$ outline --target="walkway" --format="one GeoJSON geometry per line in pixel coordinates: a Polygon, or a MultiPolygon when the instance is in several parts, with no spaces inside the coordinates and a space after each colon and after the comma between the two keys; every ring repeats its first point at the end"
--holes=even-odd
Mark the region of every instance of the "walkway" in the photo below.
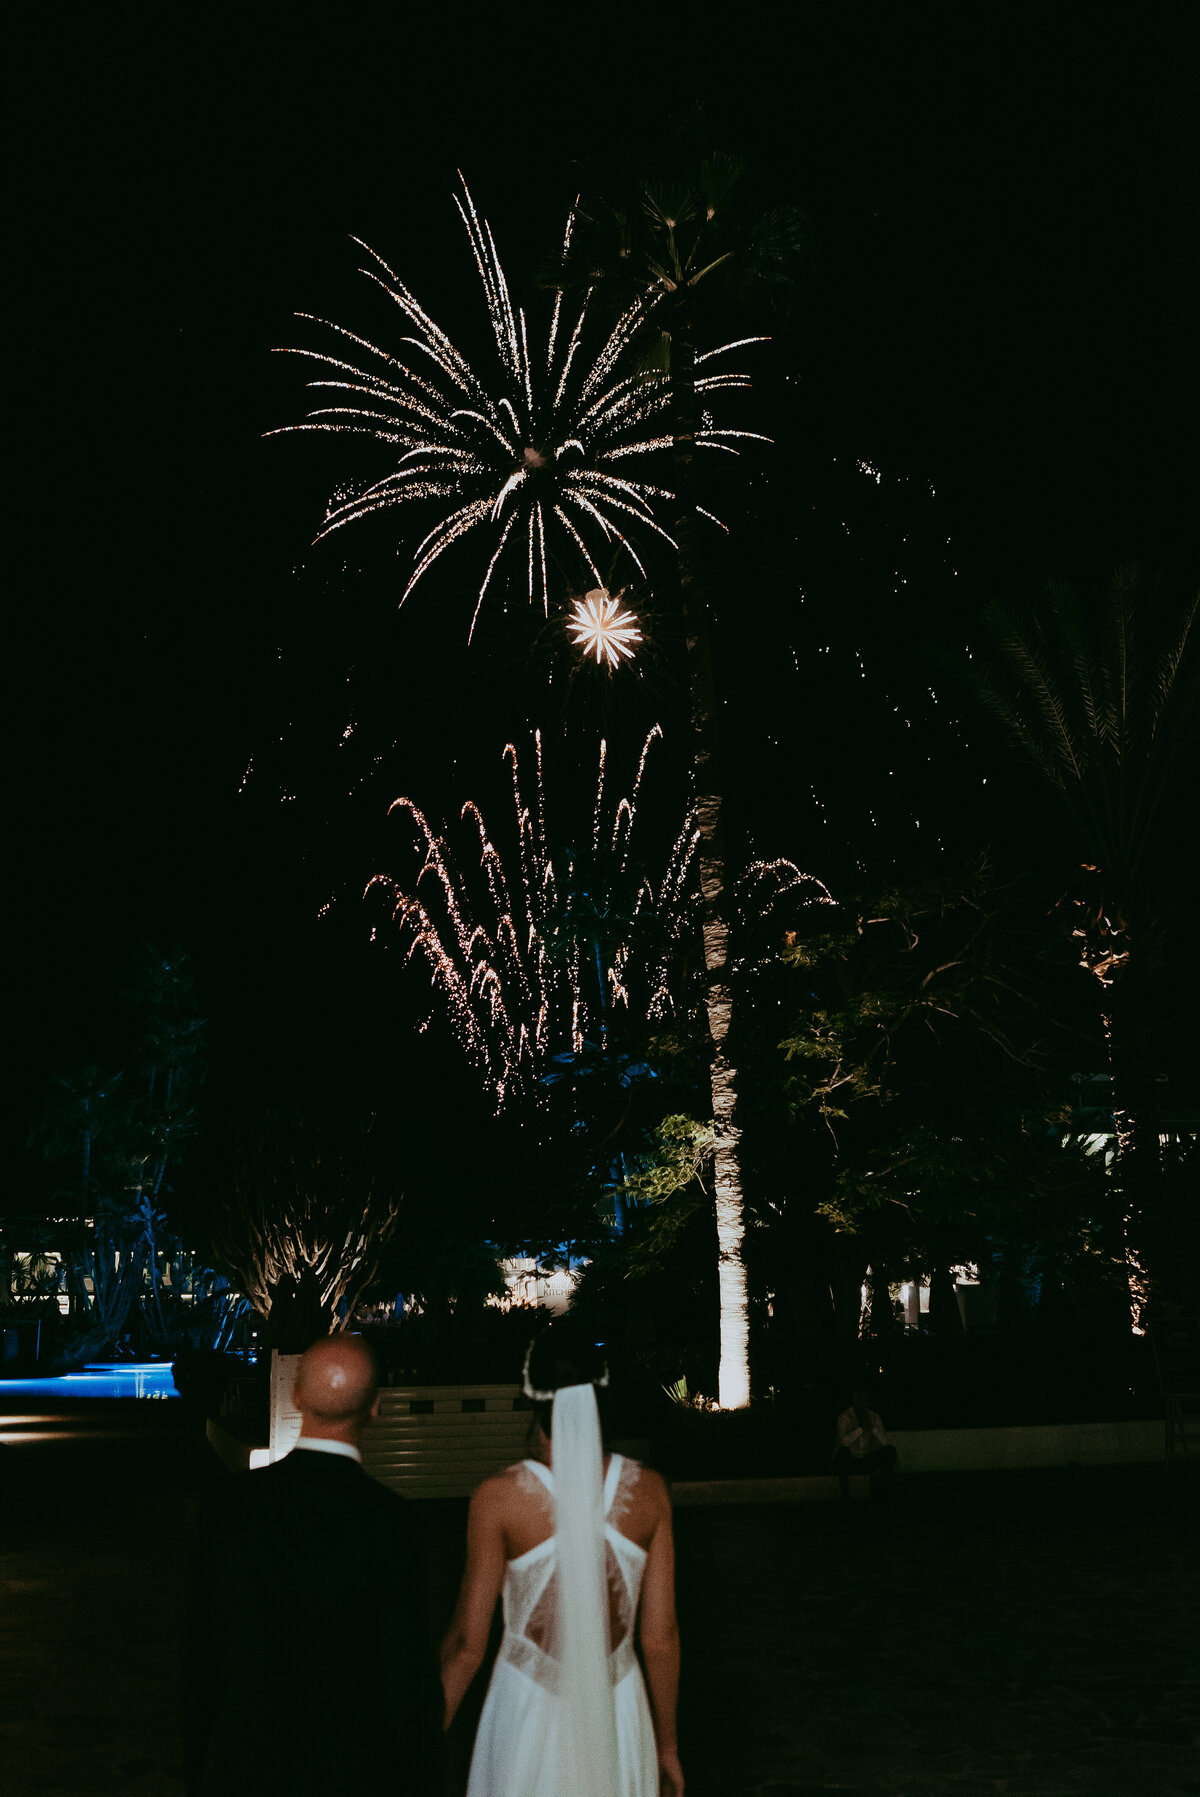
{"type": "MultiPolygon", "coordinates": [[[[678,1513],[679,1585],[685,1655],[680,1734],[690,1797],[1077,1797],[1195,1797],[1200,1790],[1196,1681],[1195,1483],[1175,1488],[1156,1469],[1082,1473],[901,1479],[893,1502],[695,1509],[678,1513]]],[[[60,1423],[36,1426],[45,1439],[0,1445],[6,1499],[0,1561],[7,1597],[0,1616],[0,1678],[7,1693],[0,1757],[22,1795],[181,1797],[174,1671],[188,1532],[199,1487],[216,1469],[195,1425],[179,1407],[127,1405],[80,1436],[60,1423]]],[[[430,1505],[435,1606],[446,1612],[457,1580],[463,1505],[430,1505]]],[[[456,1797],[469,1740],[469,1714],[454,1740],[456,1797]]],[[[254,1659],[253,1619],[230,1649],[254,1659]]]]}

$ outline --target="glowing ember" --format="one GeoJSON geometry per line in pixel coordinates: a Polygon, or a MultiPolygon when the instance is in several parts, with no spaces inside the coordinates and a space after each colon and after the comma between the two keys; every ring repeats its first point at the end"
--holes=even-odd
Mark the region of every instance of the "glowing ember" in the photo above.
{"type": "Polygon", "coordinates": [[[588,592],[584,599],[575,603],[573,619],[566,625],[575,643],[583,648],[586,654],[594,653],[598,664],[606,657],[610,666],[616,666],[622,656],[632,657],[634,644],[642,640],[635,615],[620,609],[620,592],[614,598],[602,587],[588,592]]]}

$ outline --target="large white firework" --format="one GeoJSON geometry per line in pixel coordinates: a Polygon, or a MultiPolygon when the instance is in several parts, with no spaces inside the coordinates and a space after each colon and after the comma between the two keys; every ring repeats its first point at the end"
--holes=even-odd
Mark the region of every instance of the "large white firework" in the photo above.
{"type": "MultiPolygon", "coordinates": [[[[465,182],[458,205],[481,283],[497,352],[496,378],[486,383],[377,252],[355,237],[374,265],[362,270],[399,308],[406,330],[395,354],[341,326],[305,313],[296,315],[332,329],[353,348],[346,356],[292,348],[325,371],[308,386],[333,402],[314,407],[295,429],[365,434],[395,450],[395,466],[380,479],[331,505],[317,540],[380,509],[420,501],[442,502],[441,517],[415,549],[414,566],[400,603],[450,546],[472,532],[485,539],[487,554],[470,631],[499,568],[522,564],[529,598],[549,610],[548,554],[565,549],[571,567],[583,566],[597,588],[606,584],[596,563],[618,549],[645,575],[634,541],[646,532],[672,541],[655,517],[655,507],[672,499],[669,489],[629,473],[629,459],[667,448],[668,378],[631,367],[630,350],[654,301],[650,293],[594,338],[590,291],[577,303],[557,294],[544,348],[533,349],[523,310],[514,307],[489,224],[478,216],[465,182]]],[[[759,433],[713,429],[706,413],[697,446],[733,451],[732,438],[757,438],[759,433]]],[[[749,385],[747,376],[720,368],[696,380],[697,393],[749,385]]],[[[706,363],[753,339],[708,351],[706,363]]]]}
{"type": "Polygon", "coordinates": [[[507,854],[500,852],[476,803],[462,808],[467,850],[458,855],[409,798],[399,797],[390,809],[407,817],[416,832],[418,867],[408,882],[379,874],[368,885],[387,893],[407,959],[423,960],[465,1051],[499,1110],[514,1097],[534,1095],[555,1058],[580,1055],[587,1039],[606,1048],[610,1020],[622,1010],[656,1021],[674,1016],[679,996],[671,988],[677,948],[688,932],[693,860],[699,834],[690,811],[652,874],[630,857],[647,757],[661,731],[656,724],[645,738],[629,793],[614,801],[606,792],[606,748],[602,741],[591,807],[591,843],[550,852],[540,734],[535,732],[532,789],[524,788],[517,750],[510,742],[503,753],[511,763],[514,811],[507,854]]]}

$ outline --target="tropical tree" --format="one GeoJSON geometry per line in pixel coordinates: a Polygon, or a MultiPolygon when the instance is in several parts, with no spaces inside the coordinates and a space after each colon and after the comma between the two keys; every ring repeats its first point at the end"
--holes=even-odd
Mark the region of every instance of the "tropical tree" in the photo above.
{"type": "Polygon", "coordinates": [[[53,1077],[35,1137],[41,1140],[46,1159],[71,1166],[68,1182],[54,1193],[70,1292],[88,1317],[89,1348],[98,1350],[114,1343],[141,1300],[148,1276],[151,1300],[144,1319],[161,1342],[169,1332],[161,1284],[180,1247],[163,1210],[170,1187],[169,1175],[195,1131],[194,1094],[203,1078],[203,1025],[197,1015],[189,959],[181,949],[164,952],[147,946],[140,951],[126,997],[143,1010],[138,1056],[130,1066],[110,1075],[92,1065],[53,1077]]]}
{"type": "Polygon", "coordinates": [[[214,1262],[250,1300],[267,1324],[267,1338],[277,1344],[304,1345],[318,1334],[343,1326],[374,1279],[382,1254],[400,1215],[400,1197],[393,1166],[375,1115],[342,1121],[276,1111],[265,1114],[240,1133],[228,1167],[209,1166],[205,1221],[214,1262]]]}
{"type": "Polygon", "coordinates": [[[713,1121],[713,1182],[718,1234],[720,1329],[719,1402],[724,1409],[745,1406],[750,1400],[748,1290],[743,1252],[745,1208],[735,1112],[737,1076],[728,1045],[733,1002],[730,968],[731,905],[727,837],[723,816],[725,785],[713,659],[712,623],[697,525],[701,515],[696,459],[697,444],[736,453],[731,439],[757,436],[752,431],[711,431],[701,413],[707,392],[742,379],[704,371],[696,340],[698,304],[718,283],[778,306],[787,297],[804,253],[809,230],[801,213],[787,205],[756,207],[748,201],[748,172],[737,158],[717,153],[677,178],[635,178],[620,198],[584,199],[556,278],[560,285],[610,292],[617,304],[643,301],[642,365],[647,379],[667,377],[679,613],[686,647],[695,800],[699,833],[698,863],[710,1050],[709,1069],[713,1121]]]}
{"type": "Polygon", "coordinates": [[[1111,1232],[1086,1159],[1063,1152],[1069,1113],[1067,1086],[1076,969],[1044,929],[1044,902],[1033,881],[1000,881],[986,862],[975,869],[930,871],[891,890],[873,890],[850,905],[813,913],[783,956],[803,981],[804,999],[794,1028],[781,1045],[788,1067],[783,1090],[796,1130],[803,1130],[806,1183],[820,1215],[847,1244],[858,1244],[855,1294],[869,1266],[870,1315],[863,1332],[886,1333],[891,1326],[888,1281],[925,1272],[931,1276],[935,1328],[959,1327],[949,1269],[1035,1244],[1034,1254],[1058,1261],[1068,1239],[1079,1242],[1079,1257],[1111,1262],[1111,1232]]]}
{"type": "Polygon", "coordinates": [[[123,1073],[106,1074],[92,1065],[53,1077],[42,1118],[33,1135],[40,1137],[46,1159],[74,1164],[75,1176],[54,1194],[55,1207],[60,1213],[57,1225],[66,1265],[68,1291],[87,1320],[84,1333],[74,1347],[84,1354],[109,1347],[119,1338],[141,1289],[144,1272],[144,1244],[134,1208],[113,1169],[123,1167],[129,1144],[130,1103],[123,1073]]]}
{"type": "Polygon", "coordinates": [[[61,1231],[44,1219],[5,1218],[0,1229],[0,1305],[7,1303],[10,1295],[26,1301],[38,1301],[56,1296],[61,1288],[63,1270],[61,1231]]]}
{"type": "Polygon", "coordinates": [[[108,1074],[91,1065],[53,1076],[42,1116],[30,1139],[40,1139],[46,1159],[75,1159],[78,1170],[76,1191],[79,1217],[89,1214],[93,1194],[95,1150],[98,1138],[123,1115],[122,1072],[108,1074]]]}
{"type": "Polygon", "coordinates": [[[176,1166],[198,1126],[194,1098],[205,1073],[205,1027],[197,1012],[190,957],[181,948],[165,951],[148,945],[139,952],[125,997],[143,1009],[142,1042],[137,1072],[142,1086],[131,1105],[130,1126],[124,1148],[124,1187],[139,1220],[151,1290],[151,1322],[155,1335],[165,1339],[168,1327],[163,1305],[161,1257],[169,1264],[177,1259],[182,1244],[169,1226],[164,1206],[168,1170],[176,1166]]]}
{"type": "Polygon", "coordinates": [[[1052,790],[1068,818],[1081,862],[1064,903],[1082,963],[1097,981],[1112,1091],[1117,1180],[1122,1194],[1131,1321],[1134,1333],[1142,1333],[1150,1280],[1138,1234],[1157,1146],[1145,1111],[1147,980],[1157,907],[1151,865],[1157,837],[1169,818],[1165,802],[1172,778],[1185,768],[1178,750],[1195,729],[1195,654],[1188,659],[1189,635],[1199,601],[1193,599],[1165,620],[1133,563],[1118,567],[1102,596],[1089,603],[1070,585],[1050,584],[1039,601],[1021,606],[995,602],[983,611],[984,643],[966,664],[949,664],[1052,790]]]}

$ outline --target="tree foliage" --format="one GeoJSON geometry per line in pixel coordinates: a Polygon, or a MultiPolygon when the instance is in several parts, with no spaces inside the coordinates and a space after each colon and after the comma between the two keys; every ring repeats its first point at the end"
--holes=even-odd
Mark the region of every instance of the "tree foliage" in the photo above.
{"type": "Polygon", "coordinates": [[[581,287],[607,295],[618,308],[633,304],[642,310],[643,373],[667,376],[675,557],[673,589],[687,665],[701,901],[697,919],[704,956],[712,1135],[712,1181],[717,1227],[721,1351],[720,1403],[734,1409],[749,1403],[749,1311],[743,1250],[745,1222],[737,1101],[737,1069],[729,1043],[733,1006],[729,950],[732,897],[723,809],[726,790],[710,616],[697,526],[701,516],[711,517],[700,504],[696,450],[706,446],[738,453],[727,439],[761,436],[750,430],[702,434],[704,396],[722,385],[746,385],[744,378],[708,372],[697,354],[697,300],[734,277],[745,295],[769,293],[776,302],[791,294],[805,239],[805,221],[793,206],[764,204],[752,191],[746,168],[735,156],[711,154],[653,174],[631,169],[626,179],[581,202],[554,281],[562,289],[581,287]]]}
{"type": "Polygon", "coordinates": [[[967,668],[954,667],[1015,745],[1057,793],[1076,826],[1081,845],[1103,871],[1115,903],[1127,908],[1139,881],[1148,847],[1171,776],[1179,770],[1175,754],[1194,727],[1196,676],[1187,648],[1199,600],[1192,598],[1169,617],[1155,605],[1137,566],[1128,563],[1116,569],[1103,595],[1087,601],[1067,582],[1049,583],[1039,602],[1023,605],[994,601],[983,612],[984,644],[967,668]]]}
{"type": "Polygon", "coordinates": [[[996,603],[984,610],[985,642],[978,656],[950,667],[1054,791],[1073,827],[1075,856],[1083,863],[1072,870],[1060,910],[1101,993],[1117,1152],[1114,1176],[1122,1209],[1131,1325],[1140,1334],[1153,1286],[1144,1237],[1155,1232],[1154,1210],[1163,1190],[1149,1046],[1158,1008],[1153,989],[1155,949],[1162,935],[1159,884],[1150,866],[1173,781],[1192,772],[1182,748],[1195,746],[1197,662],[1189,641],[1199,598],[1174,609],[1155,603],[1135,565],[1118,567],[1102,596],[1088,603],[1069,585],[1050,585],[1039,602],[1020,606],[996,603]]]}
{"type": "Polygon", "coordinates": [[[375,1278],[380,1258],[400,1215],[399,1162],[395,1144],[375,1114],[354,1118],[272,1110],[240,1130],[224,1169],[210,1165],[205,1209],[208,1235],[215,1261],[266,1321],[268,1339],[305,1345],[317,1335],[344,1324],[375,1278]]]}
{"type": "Polygon", "coordinates": [[[154,1339],[164,1344],[175,1321],[171,1302],[193,1270],[167,1214],[172,1179],[197,1131],[197,1097],[205,1076],[205,1030],[197,1009],[190,958],[183,950],[142,947],[123,995],[137,1018],[134,1052],[125,1068],[111,1073],[91,1064],[53,1077],[43,1113],[32,1134],[60,1175],[51,1198],[71,1299],[85,1319],[86,1344],[93,1352],[112,1347],[136,1311],[154,1339]]]}
{"type": "Polygon", "coordinates": [[[929,873],[901,888],[865,894],[857,904],[813,913],[809,927],[783,954],[805,992],[796,1025],[780,1045],[786,1064],[783,1091],[798,1131],[825,1144],[824,1174],[814,1208],[839,1234],[861,1238],[864,1259],[894,1275],[986,1260],[999,1247],[1087,1239],[1086,1254],[1111,1264],[1115,1251],[1101,1168],[1064,1146],[1069,1124],[1069,1071],[1087,1035],[1086,989],[1044,921],[1045,907],[1031,881],[1001,883],[986,862],[960,875],[929,873]]]}

